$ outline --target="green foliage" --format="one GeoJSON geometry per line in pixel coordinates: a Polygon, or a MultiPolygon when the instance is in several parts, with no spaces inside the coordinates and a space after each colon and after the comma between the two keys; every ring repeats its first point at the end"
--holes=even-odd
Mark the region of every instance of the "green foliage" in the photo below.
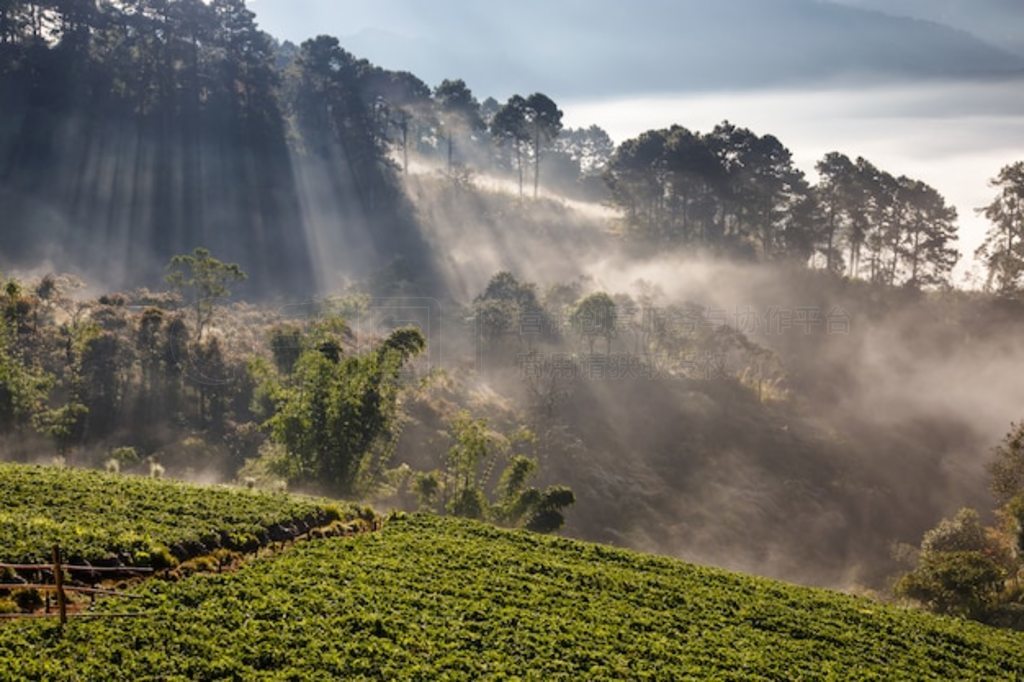
{"type": "Polygon", "coordinates": [[[203,487],[131,476],[113,476],[93,471],[65,468],[0,465],[0,561],[17,562],[47,561],[54,543],[59,543],[70,558],[91,561],[113,561],[141,565],[169,565],[182,556],[214,549],[222,544],[237,548],[246,547],[253,539],[266,538],[269,529],[301,520],[308,523],[326,521],[331,514],[319,500],[221,487],[203,487]]]}
{"type": "Polygon", "coordinates": [[[289,455],[284,445],[267,440],[261,445],[258,451],[258,457],[246,460],[243,466],[238,473],[239,480],[252,480],[257,487],[272,489],[279,485],[287,487],[287,480],[298,478],[298,472],[295,467],[295,462],[289,455]]]}
{"type": "Polygon", "coordinates": [[[320,486],[328,490],[346,494],[369,484],[366,468],[375,454],[383,457],[386,453],[392,428],[397,417],[397,399],[401,387],[400,373],[405,363],[425,347],[425,340],[418,330],[402,329],[394,332],[373,352],[341,358],[339,346],[326,340],[302,352],[291,375],[281,382],[270,379],[272,385],[267,390],[276,408],[268,423],[273,439],[285,447],[289,458],[289,480],[320,486]]]}
{"type": "Polygon", "coordinates": [[[483,293],[476,298],[473,305],[473,315],[478,335],[493,349],[499,348],[502,340],[514,336],[532,343],[534,339],[549,340],[553,338],[554,325],[538,300],[535,287],[532,283],[521,283],[510,272],[502,271],[492,277],[483,293]]]}
{"type": "Polygon", "coordinates": [[[142,599],[101,601],[100,611],[146,613],[144,618],[75,620],[56,638],[53,624],[24,621],[0,627],[0,677],[15,679],[67,678],[94,679],[163,677],[187,679],[465,679],[674,679],[1013,679],[1024,675],[1023,636],[962,621],[897,608],[833,592],[804,588],[597,545],[497,529],[474,522],[417,515],[407,519],[393,518],[380,533],[302,543],[279,555],[250,562],[234,574],[196,575],[177,582],[150,581],[135,590],[142,599]]]}
{"type": "Polygon", "coordinates": [[[552,486],[543,491],[535,503],[531,505],[525,527],[529,530],[541,533],[551,533],[561,528],[564,523],[563,510],[575,503],[575,494],[566,486],[552,486]]]}
{"type": "Polygon", "coordinates": [[[440,136],[444,139],[447,149],[447,174],[452,176],[455,165],[456,140],[461,138],[468,140],[474,132],[481,130],[484,126],[480,113],[480,104],[462,79],[445,79],[434,89],[434,101],[436,109],[436,117],[440,125],[440,136]]]}
{"type": "Polygon", "coordinates": [[[490,124],[490,130],[492,137],[499,146],[511,146],[515,157],[515,164],[518,174],[520,198],[523,194],[524,177],[523,160],[523,147],[530,139],[530,131],[527,126],[526,101],[521,95],[512,95],[506,103],[497,110],[490,124]]]}
{"type": "Polygon", "coordinates": [[[440,487],[440,481],[438,472],[418,472],[413,475],[412,488],[416,496],[419,509],[425,511],[434,509],[439,495],[440,487]]]}
{"type": "Polygon", "coordinates": [[[474,519],[491,519],[508,526],[521,526],[540,533],[554,532],[564,525],[563,509],[575,503],[575,496],[566,486],[555,486],[542,491],[526,485],[539,469],[537,460],[512,452],[517,445],[535,443],[536,436],[527,429],[521,429],[508,438],[491,431],[485,419],[474,419],[468,412],[462,411],[449,424],[452,443],[447,455],[443,479],[443,490],[447,499],[446,510],[453,515],[474,519]],[[485,490],[497,461],[503,458],[508,460],[493,491],[494,502],[489,504],[485,490]]]}
{"type": "Polygon", "coordinates": [[[13,346],[12,332],[6,319],[0,316],[0,431],[5,432],[30,424],[34,415],[38,414],[43,408],[48,394],[53,384],[53,378],[46,373],[26,366],[13,346]]]}
{"type": "Polygon", "coordinates": [[[105,469],[107,473],[116,474],[121,472],[124,468],[132,466],[138,463],[141,458],[135,447],[120,447],[112,450],[109,457],[104,464],[105,469]]]}
{"type": "Polygon", "coordinates": [[[1024,160],[1003,167],[990,184],[999,191],[992,202],[981,210],[992,225],[984,243],[977,250],[976,257],[983,260],[988,270],[988,285],[1001,294],[1007,295],[1019,292],[1024,280],[1024,160]]]}
{"type": "Polygon", "coordinates": [[[513,274],[507,271],[501,271],[491,277],[483,293],[479,296],[477,300],[488,301],[492,300],[512,302],[527,307],[535,305],[536,297],[534,285],[521,283],[513,274]]]}
{"type": "Polygon", "coordinates": [[[535,93],[525,98],[520,95],[512,95],[506,103],[496,110],[490,123],[490,130],[492,137],[499,146],[511,146],[515,157],[515,165],[518,172],[520,198],[523,194],[524,171],[523,148],[528,144],[533,157],[534,173],[534,199],[538,195],[541,158],[545,150],[550,147],[561,131],[563,113],[549,97],[540,93],[535,93]]]}
{"type": "Polygon", "coordinates": [[[592,177],[603,171],[615,149],[615,145],[608,133],[598,125],[592,125],[588,127],[563,130],[556,140],[557,149],[568,156],[585,176],[592,177]]]}
{"type": "Polygon", "coordinates": [[[611,341],[617,333],[617,308],[613,299],[607,294],[603,292],[598,292],[588,296],[578,303],[571,317],[571,322],[575,331],[588,342],[591,354],[593,350],[594,340],[598,338],[604,338],[610,351],[611,341]]]}
{"type": "Polygon", "coordinates": [[[321,302],[318,311],[319,316],[325,320],[335,322],[339,321],[360,319],[367,313],[373,299],[369,294],[356,292],[328,298],[321,302]]]}
{"type": "Polygon", "coordinates": [[[986,549],[988,543],[978,513],[972,509],[965,508],[958,511],[953,519],[945,519],[937,526],[924,535],[921,545],[921,551],[926,554],[933,554],[939,552],[980,552],[986,549]]]}
{"type": "Polygon", "coordinates": [[[1024,494],[1015,497],[1006,503],[1001,510],[1003,517],[1009,526],[1008,530],[1013,539],[1013,548],[1016,552],[1018,556],[1024,555],[1024,494]]]}
{"type": "Polygon", "coordinates": [[[113,448],[110,454],[110,458],[118,462],[121,467],[134,465],[140,461],[140,456],[136,448],[128,446],[113,448]]]}
{"type": "Polygon", "coordinates": [[[993,461],[988,465],[991,478],[991,490],[1000,504],[1004,504],[1024,493],[1024,422],[1017,424],[1011,424],[1011,428],[1000,444],[995,448],[993,461]]]}
{"type": "Polygon", "coordinates": [[[35,425],[37,430],[51,437],[60,456],[65,456],[75,442],[80,440],[85,418],[89,411],[85,405],[75,402],[70,402],[61,406],[38,413],[35,417],[35,425]]]}
{"type": "Polygon", "coordinates": [[[534,170],[534,199],[538,196],[540,177],[540,165],[542,156],[545,150],[561,132],[563,113],[551,99],[542,93],[535,93],[526,98],[524,108],[526,126],[533,146],[534,170]]]}
{"type": "Polygon", "coordinates": [[[290,374],[302,353],[302,331],[298,326],[291,324],[280,324],[270,329],[270,348],[278,372],[283,375],[290,374]]]}
{"type": "Polygon", "coordinates": [[[498,496],[503,506],[513,508],[518,500],[531,477],[536,473],[538,466],[536,460],[520,455],[514,455],[510,460],[508,465],[502,474],[498,486],[498,496]]]}
{"type": "Polygon", "coordinates": [[[211,321],[217,304],[230,296],[230,284],[246,280],[247,274],[236,264],[223,262],[212,256],[208,249],[196,247],[191,254],[180,254],[173,257],[167,267],[166,281],[183,296],[187,304],[192,307],[195,317],[195,332],[197,341],[202,339],[204,329],[211,321]]]}
{"type": "Polygon", "coordinates": [[[627,228],[644,242],[655,246],[676,245],[768,261],[783,260],[820,266],[827,270],[890,285],[901,283],[911,287],[946,285],[960,254],[953,247],[957,238],[957,213],[935,189],[922,182],[904,176],[894,177],[861,157],[853,161],[841,153],[830,152],[815,166],[821,180],[812,188],[795,164],[790,150],[772,135],[759,135],[725,121],[707,133],[692,132],[680,126],[646,132],[619,145],[608,163],[605,175],[613,201],[624,211],[627,228]]]}
{"type": "Polygon", "coordinates": [[[983,620],[997,604],[1006,574],[1000,563],[1002,553],[981,524],[978,513],[971,509],[961,509],[953,519],[946,519],[924,535],[916,567],[897,582],[893,592],[898,596],[914,600],[939,613],[962,615],[983,620]]]}
{"type": "Polygon", "coordinates": [[[494,514],[497,519],[506,524],[514,527],[521,526],[534,532],[549,533],[559,530],[564,524],[563,510],[575,503],[575,496],[569,488],[564,486],[553,486],[542,491],[532,487],[526,487],[529,480],[536,474],[538,467],[537,461],[522,455],[514,455],[500,478],[497,490],[498,502],[495,506],[494,514]]]}
{"type": "Polygon", "coordinates": [[[417,328],[403,328],[394,331],[387,337],[378,349],[378,353],[385,355],[395,353],[404,362],[422,353],[426,347],[426,340],[422,333],[417,328]]]}
{"type": "Polygon", "coordinates": [[[77,374],[72,391],[79,396],[88,416],[89,428],[98,436],[106,435],[114,426],[124,398],[128,360],[130,356],[122,338],[113,332],[94,330],[82,339],[79,352],[77,374]]]}
{"type": "Polygon", "coordinates": [[[503,339],[514,333],[518,314],[518,310],[514,302],[498,300],[482,300],[474,303],[474,318],[480,338],[493,347],[503,339]]]}
{"type": "Polygon", "coordinates": [[[445,460],[445,491],[448,497],[447,510],[451,513],[469,518],[484,518],[486,511],[486,503],[479,478],[479,468],[482,463],[497,456],[497,449],[493,435],[489,432],[486,420],[472,418],[468,412],[462,411],[450,422],[450,435],[453,441],[445,460]]]}
{"type": "Polygon", "coordinates": [[[914,571],[902,577],[895,587],[895,594],[915,600],[940,613],[963,615],[974,618],[983,618],[995,604],[1006,574],[994,560],[977,551],[944,551],[923,553],[918,566],[914,571]]]}
{"type": "Polygon", "coordinates": [[[1022,571],[1021,552],[1024,547],[1024,425],[1013,424],[1010,431],[995,449],[995,457],[989,466],[992,492],[1000,503],[996,512],[999,522],[992,528],[984,527],[976,511],[962,508],[953,519],[945,519],[924,535],[916,567],[901,578],[894,588],[897,595],[915,600],[938,612],[958,614],[1001,626],[1019,628],[1022,622],[1020,575],[1022,571]]]}
{"type": "Polygon", "coordinates": [[[448,505],[448,511],[453,515],[465,518],[481,520],[487,517],[487,501],[482,491],[476,487],[457,488],[448,505]]]}
{"type": "Polygon", "coordinates": [[[218,338],[210,338],[197,343],[194,350],[191,382],[194,386],[197,397],[198,413],[198,423],[204,428],[208,427],[218,434],[223,432],[229,408],[229,396],[230,385],[227,379],[228,366],[218,338]]]}

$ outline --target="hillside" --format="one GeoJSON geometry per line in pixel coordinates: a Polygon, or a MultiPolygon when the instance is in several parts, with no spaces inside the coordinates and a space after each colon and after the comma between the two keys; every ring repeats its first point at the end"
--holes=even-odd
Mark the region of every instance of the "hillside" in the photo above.
{"type": "Polygon", "coordinates": [[[1024,54],[1024,36],[1019,29],[1020,23],[1024,18],[1024,6],[1014,0],[947,0],[941,3],[930,0],[839,0],[840,3],[896,15],[925,19],[968,31],[988,42],[1019,55],[1024,54]]]}
{"type": "Polygon", "coordinates": [[[349,0],[0,0],[0,646],[0,681],[28,679],[864,679],[1024,679],[1024,238],[1024,57],[997,29],[1014,25],[1010,0],[932,0],[701,0],[522,0],[514,5],[456,0],[349,0]]]}
{"type": "Polygon", "coordinates": [[[100,610],[146,614],[136,619],[75,620],[60,638],[50,622],[16,622],[0,628],[0,679],[136,679],[157,676],[170,679],[428,679],[525,678],[532,679],[626,678],[683,679],[909,678],[922,679],[1006,678],[1024,674],[1022,635],[877,604],[869,601],[580,542],[497,529],[473,522],[419,515],[392,519],[380,533],[299,543],[282,554],[252,561],[234,574],[199,575],[174,583],[150,581],[136,591],[144,597],[130,602],[104,601],[100,610]]]}
{"type": "Polygon", "coordinates": [[[164,566],[220,548],[248,551],[272,541],[281,541],[340,519],[354,517],[356,510],[313,498],[228,488],[196,486],[176,482],[74,469],[0,464],[0,560],[11,562],[47,561],[54,543],[59,543],[72,563],[90,562],[96,565],[164,566]]]}

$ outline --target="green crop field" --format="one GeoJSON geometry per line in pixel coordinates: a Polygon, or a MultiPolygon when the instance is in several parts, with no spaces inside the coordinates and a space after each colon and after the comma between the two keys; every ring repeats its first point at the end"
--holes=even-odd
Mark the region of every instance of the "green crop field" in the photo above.
{"type": "Polygon", "coordinates": [[[0,464],[0,561],[15,562],[49,561],[53,544],[59,543],[70,560],[105,564],[148,565],[199,554],[219,546],[247,549],[301,530],[305,526],[322,524],[349,512],[338,505],[330,505],[316,499],[222,487],[202,487],[173,482],[75,469],[0,464]]]}
{"type": "Polygon", "coordinates": [[[136,590],[145,598],[131,601],[103,601],[100,610],[144,612],[139,619],[72,620],[62,636],[51,621],[19,621],[0,626],[0,679],[423,679],[793,679],[1012,679],[1024,677],[1024,636],[825,591],[808,589],[591,544],[498,529],[473,522],[422,516],[392,520],[380,533],[299,543],[281,554],[251,561],[235,574],[197,575],[178,582],[148,581],[136,590]]]}

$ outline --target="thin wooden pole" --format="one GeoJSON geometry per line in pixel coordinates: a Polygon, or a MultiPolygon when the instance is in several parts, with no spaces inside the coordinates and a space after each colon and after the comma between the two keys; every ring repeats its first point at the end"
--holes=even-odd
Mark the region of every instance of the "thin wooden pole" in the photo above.
{"type": "Polygon", "coordinates": [[[66,598],[63,586],[63,571],[61,565],[61,555],[59,545],[54,545],[53,550],[54,575],[61,628],[67,624],[66,598]]]}

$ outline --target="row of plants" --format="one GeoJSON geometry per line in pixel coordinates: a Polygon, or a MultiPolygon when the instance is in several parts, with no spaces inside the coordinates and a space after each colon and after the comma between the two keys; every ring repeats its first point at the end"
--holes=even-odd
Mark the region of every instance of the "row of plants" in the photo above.
{"type": "Polygon", "coordinates": [[[59,544],[72,563],[89,562],[95,565],[169,567],[184,559],[221,548],[249,551],[272,541],[282,541],[342,518],[354,518],[361,510],[309,497],[220,486],[199,486],[170,481],[69,468],[0,464],[0,561],[12,563],[48,562],[54,544],[59,544]]]}
{"type": "Polygon", "coordinates": [[[21,621],[0,629],[0,677],[15,679],[454,679],[1009,679],[1024,675],[1024,649],[1021,635],[964,621],[880,605],[861,598],[794,586],[607,547],[495,527],[460,519],[418,515],[391,518],[380,533],[299,543],[280,555],[251,561],[235,574],[197,575],[179,582],[148,581],[137,590],[142,599],[105,601],[97,608],[110,612],[137,611],[141,618],[73,620],[58,638],[53,623],[21,621]]]}

